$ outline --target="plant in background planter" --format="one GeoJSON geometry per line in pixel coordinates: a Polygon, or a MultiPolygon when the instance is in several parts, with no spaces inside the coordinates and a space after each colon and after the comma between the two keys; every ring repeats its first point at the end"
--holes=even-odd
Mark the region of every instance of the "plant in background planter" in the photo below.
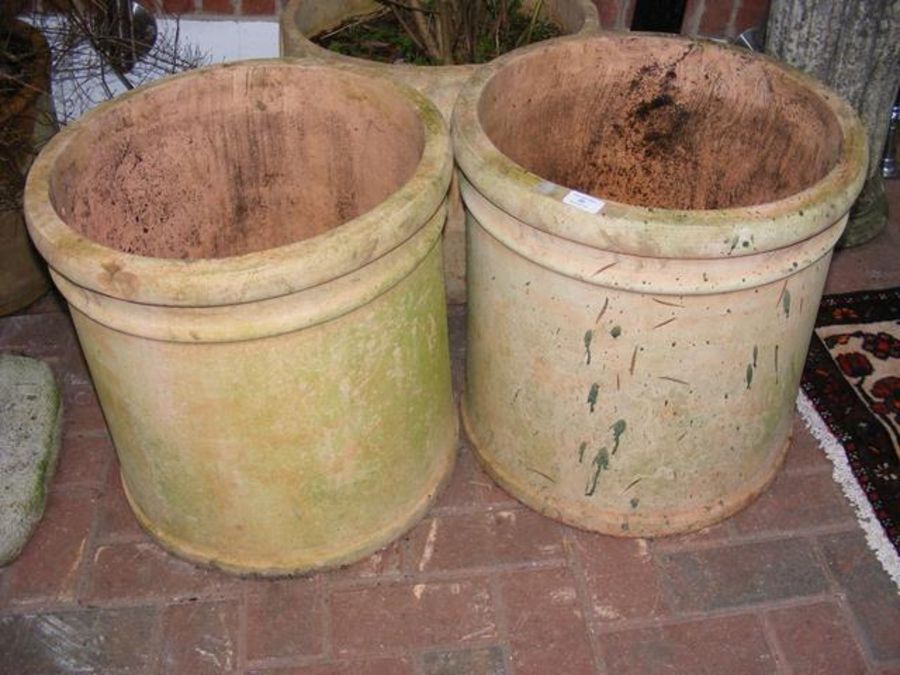
{"type": "Polygon", "coordinates": [[[161,15],[159,22],[135,0],[45,0],[46,11],[30,18],[46,37],[52,51],[53,99],[56,114],[61,125],[72,121],[97,104],[160,77],[196,68],[206,61],[205,55],[180,39],[178,20],[161,15]]]}
{"type": "Polygon", "coordinates": [[[0,7],[0,315],[10,313],[30,304],[49,288],[49,280],[28,239],[21,210],[22,191],[28,169],[37,150],[48,135],[50,118],[48,104],[50,73],[50,55],[46,41],[39,31],[16,18],[24,7],[25,2],[18,0],[0,7]]]}
{"type": "MultiPolygon", "coordinates": [[[[386,8],[376,0],[333,0],[329,2],[314,0],[288,0],[280,20],[281,54],[290,57],[312,56],[335,62],[352,63],[409,84],[432,99],[449,122],[458,92],[478,66],[470,64],[460,65],[417,65],[406,63],[378,63],[333,52],[313,42],[312,37],[333,32],[339,28],[386,8]]],[[[448,0],[434,4],[452,9],[484,12],[487,6],[518,6],[530,23],[532,17],[539,17],[558,26],[563,34],[586,34],[598,31],[600,27],[596,8],[590,0],[524,0],[520,2],[448,0]]],[[[456,303],[465,301],[465,214],[455,180],[452,186],[448,217],[444,235],[444,270],[448,299],[456,303]]],[[[404,18],[413,33],[425,33],[412,25],[418,16],[421,25],[424,18],[421,12],[408,13],[410,3],[397,1],[392,5],[404,18]]],[[[474,29],[466,11],[456,13],[456,35],[471,33],[474,29]]],[[[434,15],[430,15],[425,30],[431,34],[436,45],[441,28],[434,15]]],[[[458,41],[453,57],[454,62],[458,59],[456,52],[469,52],[473,39],[458,41]]],[[[428,9],[434,3],[418,0],[417,7],[428,9]]],[[[491,27],[487,35],[499,35],[498,30],[491,27]]]]}
{"type": "Polygon", "coordinates": [[[151,16],[131,0],[53,0],[46,4],[46,13],[28,15],[28,22],[18,19],[30,4],[25,0],[5,1],[0,11],[0,316],[29,305],[49,288],[49,280],[28,239],[21,211],[22,192],[30,163],[59,125],[72,121],[99,102],[162,75],[192,68],[203,63],[204,56],[178,40],[178,35],[158,34],[151,16]]]}
{"type": "Polygon", "coordinates": [[[560,35],[561,28],[542,15],[545,0],[538,0],[526,11],[520,0],[410,0],[404,4],[392,0],[377,0],[382,9],[370,15],[351,19],[345,24],[313,38],[316,43],[336,52],[391,63],[403,62],[421,65],[447,65],[484,63],[514,48],[560,35]]]}

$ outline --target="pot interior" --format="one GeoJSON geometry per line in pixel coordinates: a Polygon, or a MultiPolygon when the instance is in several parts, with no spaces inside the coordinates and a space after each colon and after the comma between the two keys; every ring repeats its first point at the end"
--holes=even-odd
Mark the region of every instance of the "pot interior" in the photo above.
{"type": "Polygon", "coordinates": [[[304,240],[327,231],[374,208],[412,177],[424,151],[425,131],[416,107],[393,89],[367,78],[336,70],[255,64],[201,71],[142,92],[89,116],[57,162],[50,180],[51,199],[60,217],[70,226],[94,241],[132,254],[166,258],[199,259],[240,255],[304,240]]]}
{"type": "Polygon", "coordinates": [[[602,198],[638,206],[674,209],[719,209],[757,205],[787,197],[817,183],[836,164],[842,146],[839,123],[826,101],[771,62],[739,50],[660,37],[613,37],[555,44],[515,59],[495,74],[485,87],[479,105],[480,120],[493,145],[515,162],[545,179],[602,198]]]}

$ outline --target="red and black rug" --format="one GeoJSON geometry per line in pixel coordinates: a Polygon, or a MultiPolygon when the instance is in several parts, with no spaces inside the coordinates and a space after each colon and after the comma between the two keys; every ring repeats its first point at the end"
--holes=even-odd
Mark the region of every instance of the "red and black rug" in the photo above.
{"type": "Polygon", "coordinates": [[[870,545],[896,583],[900,586],[900,288],[824,296],[819,310],[802,381],[798,407],[804,419],[834,465],[834,476],[856,509],[870,545]]]}

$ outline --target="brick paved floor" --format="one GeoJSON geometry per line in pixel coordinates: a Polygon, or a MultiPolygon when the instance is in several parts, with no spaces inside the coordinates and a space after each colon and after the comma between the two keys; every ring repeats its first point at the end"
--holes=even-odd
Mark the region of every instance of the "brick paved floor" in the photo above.
{"type": "MultiPolygon", "coordinates": [[[[830,465],[799,422],[786,466],[772,488],[754,505],[726,523],[692,535],[660,540],[622,540],[579,532],[534,514],[503,494],[477,466],[464,439],[453,481],[424,520],[402,540],[351,568],[287,581],[242,580],[182,562],[155,546],[133,521],[119,486],[113,449],[65,309],[53,294],[20,315],[0,319],[0,348],[45,358],[53,367],[64,391],[66,418],[61,462],[51,490],[46,517],[19,560],[0,572],[0,673],[101,672],[216,672],[444,674],[681,673],[900,673],[900,597],[865,544],[850,509],[830,475],[830,465]]],[[[900,285],[900,218],[895,217],[889,231],[870,245],[837,254],[827,289],[831,292],[900,285]]],[[[457,385],[462,371],[464,311],[456,308],[451,315],[452,347],[457,385]]],[[[900,213],[900,183],[889,186],[895,214],[900,213]]]]}

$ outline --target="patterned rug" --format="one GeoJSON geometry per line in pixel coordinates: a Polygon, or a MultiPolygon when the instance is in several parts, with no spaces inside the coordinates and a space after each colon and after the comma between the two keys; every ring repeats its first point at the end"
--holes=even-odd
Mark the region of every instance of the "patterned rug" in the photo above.
{"type": "Polygon", "coordinates": [[[900,586],[900,288],[825,296],[819,310],[801,385],[798,408],[807,425],[834,464],[834,476],[855,508],[869,544],[895,582],[900,586]]]}

